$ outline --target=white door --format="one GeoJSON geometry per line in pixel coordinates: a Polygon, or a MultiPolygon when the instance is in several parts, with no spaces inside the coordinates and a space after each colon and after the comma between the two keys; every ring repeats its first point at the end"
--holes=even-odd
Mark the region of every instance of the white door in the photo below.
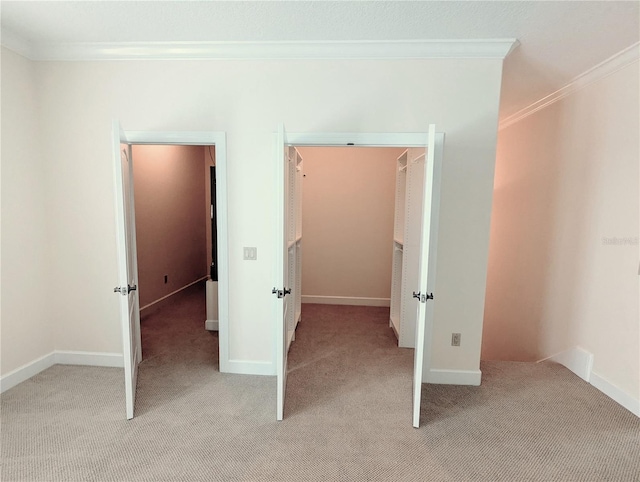
{"type": "Polygon", "coordinates": [[[433,292],[435,280],[440,184],[441,145],[436,146],[435,126],[430,124],[424,166],[424,186],[419,254],[418,292],[414,292],[414,296],[417,300],[416,336],[415,340],[413,394],[413,426],[419,428],[424,361],[429,362],[431,353],[431,336],[433,320],[434,297],[433,292]]]}
{"type": "Polygon", "coordinates": [[[135,229],[135,216],[133,191],[133,169],[131,155],[131,146],[127,144],[126,137],[118,122],[114,122],[113,133],[114,169],[116,208],[118,271],[118,285],[114,290],[119,297],[122,333],[125,382],[126,417],[131,420],[134,415],[134,408],[138,367],[142,355],[141,348],[139,313],[139,300],[137,288],[137,259],[135,229]]]}
{"type": "Polygon", "coordinates": [[[277,219],[276,228],[277,232],[276,273],[276,284],[271,293],[277,296],[276,305],[276,348],[277,402],[277,420],[283,420],[286,388],[287,370],[287,360],[289,344],[288,327],[288,320],[291,315],[292,306],[291,287],[289,283],[290,241],[290,225],[292,221],[289,210],[292,194],[289,181],[289,159],[284,124],[279,124],[276,145],[276,159],[277,193],[283,193],[282,197],[278,196],[277,205],[277,219]]]}

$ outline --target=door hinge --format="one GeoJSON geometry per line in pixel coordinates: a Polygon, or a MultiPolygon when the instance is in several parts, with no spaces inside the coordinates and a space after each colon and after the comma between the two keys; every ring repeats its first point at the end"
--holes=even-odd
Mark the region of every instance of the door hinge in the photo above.
{"type": "Polygon", "coordinates": [[[426,301],[430,299],[433,300],[434,298],[433,293],[425,294],[418,292],[416,294],[415,290],[413,293],[413,298],[419,299],[418,300],[422,303],[426,303],[426,301]]]}

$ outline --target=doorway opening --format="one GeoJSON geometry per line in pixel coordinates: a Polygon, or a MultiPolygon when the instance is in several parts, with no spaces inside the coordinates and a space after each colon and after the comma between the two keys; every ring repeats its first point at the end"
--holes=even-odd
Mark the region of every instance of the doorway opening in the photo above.
{"type": "MultiPolygon", "coordinates": [[[[193,339],[198,335],[207,336],[201,325],[205,319],[205,326],[215,322],[213,329],[217,331],[217,298],[218,272],[215,215],[215,201],[210,191],[213,183],[215,197],[215,154],[212,146],[182,145],[149,145],[133,144],[131,148],[135,212],[136,246],[138,270],[137,288],[140,304],[142,360],[158,356],[158,341],[170,333],[177,347],[181,338],[193,339]],[[183,302],[182,310],[176,311],[175,305],[183,302]],[[184,306],[185,299],[191,300],[184,306]]],[[[165,353],[170,346],[162,344],[165,353]]],[[[189,357],[191,353],[185,352],[182,357],[189,357]]],[[[214,346],[217,366],[217,346],[214,346]]]]}
{"type": "MultiPolygon", "coordinates": [[[[147,219],[155,220],[155,230],[150,228],[150,255],[145,262],[145,275],[150,275],[143,300],[143,310],[150,309],[186,289],[209,278],[213,252],[206,248],[214,242],[211,238],[213,231],[206,228],[205,219],[211,219],[210,197],[204,196],[210,185],[208,174],[212,163],[216,166],[215,196],[216,250],[218,255],[216,264],[218,281],[217,291],[218,299],[217,320],[207,320],[202,330],[212,321],[218,322],[219,370],[225,372],[228,368],[228,261],[227,226],[226,139],[225,133],[205,132],[160,132],[124,131],[118,122],[114,122],[113,131],[118,268],[120,285],[114,290],[120,293],[120,316],[122,325],[126,412],[128,419],[133,418],[138,367],[143,355],[140,322],[141,292],[138,288],[139,275],[135,200],[134,149],[187,150],[200,158],[200,162],[188,169],[200,185],[198,189],[203,195],[194,197],[194,207],[186,214],[177,209],[181,201],[166,195],[166,186],[152,186],[149,191],[153,193],[151,204],[161,202],[163,209],[150,209],[151,214],[147,219]],[[207,243],[191,243],[188,248],[173,240],[156,241],[178,225],[172,233],[184,231],[185,216],[192,225],[199,224],[207,243]],[[172,278],[164,259],[159,262],[158,257],[173,258],[174,286],[170,286],[172,278]],[[199,263],[197,250],[210,255],[206,261],[199,263]],[[161,251],[167,244],[172,244],[166,253],[161,251]],[[192,278],[201,269],[202,277],[192,278]],[[194,267],[185,269],[185,264],[194,267]]],[[[159,174],[158,164],[150,161],[151,177],[159,174]]],[[[176,178],[175,166],[168,165],[163,167],[169,170],[169,178],[176,178]]]]}
{"type": "Polygon", "coordinates": [[[380,391],[372,389],[382,383],[391,393],[397,393],[410,371],[412,351],[398,348],[398,331],[390,327],[390,310],[395,246],[393,238],[403,238],[394,234],[396,203],[396,163],[406,148],[370,147],[297,147],[289,146],[291,172],[288,185],[293,192],[295,211],[291,224],[295,224],[295,235],[289,242],[289,262],[291,307],[288,328],[289,413],[309,409],[321,401],[324,407],[337,406],[345,393],[345,387],[352,387],[349,396],[359,398],[361,404],[390,402],[380,391]],[[298,395],[302,387],[315,395],[310,398],[298,395]],[[295,198],[301,195],[299,203],[295,198]]]}
{"type": "MultiPolygon", "coordinates": [[[[390,296],[390,306],[401,305],[400,301],[393,302],[394,296],[413,302],[415,326],[406,331],[414,345],[413,396],[413,426],[419,427],[421,393],[424,367],[430,365],[431,331],[433,320],[433,303],[434,295],[438,220],[439,216],[439,192],[444,134],[435,134],[435,126],[431,125],[425,134],[287,134],[281,124],[277,138],[276,175],[278,198],[277,213],[281,236],[277,242],[276,263],[282,270],[277,270],[276,286],[272,291],[278,299],[275,305],[275,357],[277,380],[277,402],[276,419],[283,420],[286,390],[288,353],[296,323],[291,321],[297,304],[295,297],[287,297],[299,283],[298,274],[298,251],[302,251],[302,236],[297,233],[296,221],[303,217],[299,210],[296,182],[298,178],[295,173],[299,152],[295,147],[316,146],[399,147],[415,145],[415,149],[406,149],[396,160],[396,166],[395,217],[393,233],[393,269],[396,273],[390,296]],[[408,276],[406,266],[414,264],[415,281],[408,276]],[[414,206],[415,215],[410,215],[410,206],[414,206]]],[[[401,330],[402,324],[408,325],[404,319],[390,317],[389,321],[401,344],[406,337],[401,330]]],[[[396,308],[395,313],[403,312],[396,308]]]]}
{"type": "Polygon", "coordinates": [[[302,159],[302,200],[299,206],[304,246],[301,275],[296,284],[301,284],[302,303],[390,307],[391,302],[393,253],[394,228],[398,195],[396,191],[396,162],[406,148],[355,147],[292,147],[302,159]]]}

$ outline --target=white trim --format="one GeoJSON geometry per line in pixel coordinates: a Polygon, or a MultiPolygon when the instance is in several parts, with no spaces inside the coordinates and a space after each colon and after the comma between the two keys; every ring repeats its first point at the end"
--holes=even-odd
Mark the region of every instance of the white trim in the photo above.
{"type": "Polygon", "coordinates": [[[218,253],[218,297],[219,367],[221,372],[226,372],[229,358],[229,327],[230,323],[229,314],[229,256],[228,235],[229,231],[228,224],[228,190],[227,167],[227,156],[226,133],[220,132],[215,134],[216,178],[217,221],[218,253]]]}
{"type": "Polygon", "coordinates": [[[103,353],[76,351],[54,351],[46,355],[24,365],[8,373],[0,378],[0,394],[27,380],[47,369],[57,364],[68,365],[97,366],[100,367],[117,367],[122,368],[124,365],[123,355],[116,353],[103,353]]]}
{"type": "Polygon", "coordinates": [[[302,295],[302,303],[312,303],[319,304],[340,305],[367,306],[390,307],[390,298],[358,297],[329,296],[311,295],[302,295]]]}
{"type": "Polygon", "coordinates": [[[563,87],[500,121],[499,126],[499,131],[566,97],[582,89],[592,83],[600,80],[624,68],[640,59],[640,42],[632,45],[616,54],[576,77],[563,87]]]}
{"type": "MultiPolygon", "coordinates": [[[[324,146],[377,147],[424,147],[428,141],[426,132],[418,133],[322,133],[312,132],[310,133],[287,133],[287,144],[294,146],[324,146]]],[[[441,132],[437,136],[444,136],[441,132]]]]}
{"type": "Polygon", "coordinates": [[[581,378],[595,387],[616,402],[640,418],[640,399],[636,399],[619,388],[592,370],[595,355],[577,346],[562,352],[538,361],[538,363],[549,360],[556,362],[564,366],[581,378]]]}
{"type": "Polygon", "coordinates": [[[111,367],[124,368],[124,362],[123,355],[118,353],[103,353],[79,351],[55,351],[55,364],[68,365],[107,367],[111,367]]]}
{"type": "Polygon", "coordinates": [[[227,155],[226,132],[199,131],[126,131],[127,142],[131,144],[209,145],[215,145],[216,167],[218,241],[218,276],[219,360],[220,372],[232,372],[229,367],[229,338],[228,334],[229,314],[229,295],[228,230],[227,155]]]}
{"type": "Polygon", "coordinates": [[[178,293],[200,282],[208,279],[208,276],[204,276],[166,295],[140,308],[140,312],[178,293]]]}
{"type": "Polygon", "coordinates": [[[42,43],[30,45],[13,34],[6,44],[9,48],[13,47],[32,60],[47,61],[137,60],[142,59],[167,60],[276,60],[289,59],[293,60],[322,59],[411,59],[456,58],[504,59],[520,43],[514,38],[482,39],[443,39],[331,41],[224,41],[122,42],[42,43]]]}
{"type": "Polygon", "coordinates": [[[126,130],[127,143],[139,145],[155,145],[159,144],[176,145],[193,145],[200,146],[215,145],[219,140],[219,136],[226,134],[223,132],[199,131],[134,131],[126,130]]]}
{"type": "Polygon", "coordinates": [[[276,375],[275,367],[273,362],[261,361],[254,361],[230,359],[228,361],[226,373],[250,375],[272,376],[276,375]]]}
{"type": "Polygon", "coordinates": [[[0,393],[3,393],[7,390],[25,381],[43,371],[49,368],[55,364],[55,352],[52,352],[20,367],[8,373],[0,378],[0,393]]]}
{"type": "Polygon", "coordinates": [[[576,345],[575,347],[569,349],[538,361],[538,363],[548,360],[558,363],[564,366],[584,380],[589,382],[593,363],[593,354],[576,345]]]}
{"type": "Polygon", "coordinates": [[[35,55],[32,43],[3,26],[0,33],[2,46],[28,59],[33,60],[35,55]]]}
{"type": "Polygon", "coordinates": [[[424,383],[454,385],[460,385],[479,386],[481,383],[481,370],[459,370],[437,369],[432,368],[425,374],[427,378],[422,381],[424,383]]]}
{"type": "Polygon", "coordinates": [[[205,319],[205,330],[210,331],[219,331],[219,321],[217,320],[211,320],[207,319],[206,321],[205,319]]]}
{"type": "Polygon", "coordinates": [[[640,399],[631,396],[623,391],[618,387],[609,382],[600,375],[592,371],[591,373],[590,382],[593,386],[638,417],[640,417],[640,399]]]}

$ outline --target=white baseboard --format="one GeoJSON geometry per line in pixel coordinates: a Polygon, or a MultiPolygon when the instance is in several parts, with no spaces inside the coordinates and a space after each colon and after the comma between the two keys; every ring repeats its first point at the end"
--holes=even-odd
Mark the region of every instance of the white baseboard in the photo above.
{"type": "Polygon", "coordinates": [[[210,331],[218,331],[219,329],[219,321],[217,320],[211,320],[207,319],[206,321],[205,319],[205,330],[210,331]]]}
{"type": "Polygon", "coordinates": [[[2,393],[34,376],[56,364],[71,365],[97,366],[102,367],[123,367],[123,354],[67,351],[55,351],[48,354],[18,368],[8,373],[0,378],[0,393],[2,393]]]}
{"type": "Polygon", "coordinates": [[[456,385],[462,385],[479,386],[481,383],[481,370],[459,370],[437,369],[430,369],[425,375],[423,381],[425,383],[439,384],[456,385]]]}
{"type": "Polygon", "coordinates": [[[585,381],[589,382],[591,372],[593,364],[593,354],[578,346],[572,348],[556,354],[539,361],[539,362],[547,360],[553,361],[564,366],[573,372],[585,381]]]}
{"type": "Polygon", "coordinates": [[[593,386],[638,417],[640,417],[640,399],[635,399],[631,396],[596,373],[592,371],[591,373],[590,382],[593,386]]]}
{"type": "Polygon", "coordinates": [[[55,364],[55,352],[48,353],[49,354],[39,358],[14,370],[1,377],[0,378],[0,393],[2,393],[25,381],[43,371],[49,368],[55,364]]]}
{"type": "Polygon", "coordinates": [[[368,306],[390,307],[390,298],[351,297],[330,296],[310,295],[302,295],[302,303],[328,304],[337,305],[368,306]]]}
{"type": "Polygon", "coordinates": [[[200,282],[208,279],[208,276],[204,276],[166,295],[140,308],[141,312],[146,309],[172,296],[196,284],[200,282]]]}
{"type": "Polygon", "coordinates": [[[120,368],[124,367],[123,358],[123,354],[113,353],[103,353],[74,351],[55,351],[55,364],[70,365],[92,366],[103,367],[115,367],[120,368]]]}
{"type": "MultiPolygon", "coordinates": [[[[103,353],[76,351],[54,351],[0,377],[0,394],[8,390],[56,364],[105,367],[123,367],[123,354],[111,353],[103,353]]],[[[229,360],[221,370],[226,373],[275,376],[275,365],[271,362],[266,362],[242,360],[229,360]]]]}
{"type": "Polygon", "coordinates": [[[538,361],[539,362],[547,360],[556,362],[564,366],[581,378],[599,390],[613,400],[640,418],[640,399],[636,399],[613,384],[592,370],[595,355],[577,346],[557,354],[538,361]]]}
{"type": "Polygon", "coordinates": [[[224,367],[221,367],[221,371],[227,373],[250,375],[276,376],[275,365],[271,362],[252,361],[244,360],[231,359],[226,362],[224,367]]]}

